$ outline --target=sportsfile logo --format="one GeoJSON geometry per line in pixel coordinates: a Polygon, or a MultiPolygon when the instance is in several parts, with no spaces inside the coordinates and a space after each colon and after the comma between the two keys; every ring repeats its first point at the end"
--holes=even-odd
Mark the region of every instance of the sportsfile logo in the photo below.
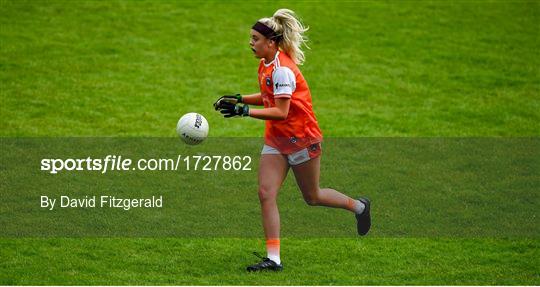
{"type": "Polygon", "coordinates": [[[129,158],[126,158],[121,155],[108,155],[104,158],[94,158],[90,157],[82,158],[68,158],[64,159],[58,158],[45,158],[41,160],[40,170],[52,174],[56,174],[61,171],[97,171],[103,173],[110,171],[148,170],[168,170],[177,169],[180,156],[175,160],[170,158],[166,159],[138,159],[136,168],[132,166],[133,160],[129,158]]]}
{"type": "Polygon", "coordinates": [[[201,170],[205,171],[220,170],[249,171],[252,160],[251,156],[231,155],[179,155],[175,158],[144,158],[136,159],[126,158],[121,155],[108,155],[103,158],[94,158],[90,157],[82,158],[68,158],[64,159],[58,158],[45,158],[41,160],[40,170],[52,174],[57,174],[60,172],[72,172],[85,171],[98,172],[103,174],[109,171],[180,171],[201,170]]]}

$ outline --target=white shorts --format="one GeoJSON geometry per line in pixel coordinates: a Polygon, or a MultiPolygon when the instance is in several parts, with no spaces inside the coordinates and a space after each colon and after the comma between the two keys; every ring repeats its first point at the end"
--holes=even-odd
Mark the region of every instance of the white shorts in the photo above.
{"type": "MultiPolygon", "coordinates": [[[[317,143],[310,146],[292,154],[286,155],[289,165],[294,166],[308,161],[311,159],[315,158],[321,154],[321,150],[320,143],[317,143]]],[[[262,149],[261,154],[272,154],[283,155],[280,151],[275,148],[265,144],[262,149]]]]}

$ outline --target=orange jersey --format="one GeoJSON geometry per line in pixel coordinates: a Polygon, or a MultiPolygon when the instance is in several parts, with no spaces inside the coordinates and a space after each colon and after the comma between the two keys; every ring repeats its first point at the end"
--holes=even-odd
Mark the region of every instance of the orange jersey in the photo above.
{"type": "Polygon", "coordinates": [[[261,59],[260,65],[258,71],[259,84],[262,98],[265,108],[275,107],[275,99],[280,98],[291,98],[289,113],[285,120],[266,120],[265,137],[265,144],[275,148],[284,154],[290,154],[303,149],[311,145],[322,141],[322,134],[313,111],[310,91],[307,83],[297,66],[289,56],[282,52],[278,51],[273,61],[268,64],[264,64],[264,59],[261,59]]]}

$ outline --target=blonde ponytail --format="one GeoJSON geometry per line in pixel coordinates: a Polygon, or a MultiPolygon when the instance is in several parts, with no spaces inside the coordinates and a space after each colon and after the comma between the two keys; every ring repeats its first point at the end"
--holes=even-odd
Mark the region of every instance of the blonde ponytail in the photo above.
{"type": "Polygon", "coordinates": [[[309,28],[304,26],[293,11],[288,9],[278,9],[271,18],[263,18],[258,21],[273,29],[277,34],[281,35],[278,43],[280,48],[294,60],[296,64],[300,65],[304,63],[305,59],[305,55],[301,48],[302,45],[309,49],[306,43],[308,38],[304,34],[309,28]]]}

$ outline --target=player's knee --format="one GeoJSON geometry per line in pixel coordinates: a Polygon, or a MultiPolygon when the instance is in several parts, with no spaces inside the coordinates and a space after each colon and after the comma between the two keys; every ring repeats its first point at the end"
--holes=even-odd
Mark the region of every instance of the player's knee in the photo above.
{"type": "Polygon", "coordinates": [[[271,188],[264,186],[260,186],[259,188],[258,195],[261,202],[263,202],[269,200],[275,200],[277,194],[277,190],[273,188],[271,188]]]}
{"type": "Polygon", "coordinates": [[[305,195],[303,196],[306,203],[311,206],[315,206],[319,205],[320,199],[319,201],[318,193],[312,193],[314,194],[305,195]]]}

